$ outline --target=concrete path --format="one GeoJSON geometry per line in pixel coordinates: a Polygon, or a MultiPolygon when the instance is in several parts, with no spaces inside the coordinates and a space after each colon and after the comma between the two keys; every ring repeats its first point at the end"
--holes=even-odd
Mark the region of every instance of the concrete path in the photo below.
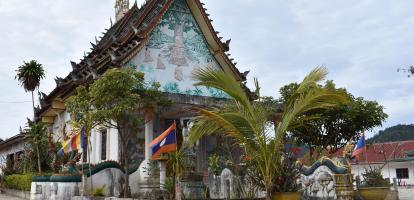
{"type": "Polygon", "coordinates": [[[406,187],[400,187],[398,188],[399,194],[399,200],[413,200],[414,198],[414,188],[408,187],[404,188],[406,187]]]}
{"type": "Polygon", "coordinates": [[[25,199],[10,196],[5,194],[0,193],[0,200],[23,200],[25,199]]]}

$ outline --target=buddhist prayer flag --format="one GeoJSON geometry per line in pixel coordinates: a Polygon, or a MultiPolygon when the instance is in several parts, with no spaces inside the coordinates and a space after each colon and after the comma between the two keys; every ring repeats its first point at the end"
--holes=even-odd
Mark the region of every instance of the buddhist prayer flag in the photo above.
{"type": "Polygon", "coordinates": [[[351,157],[353,158],[354,157],[362,153],[366,148],[365,138],[364,133],[362,133],[355,147],[351,157]]]}
{"type": "Polygon", "coordinates": [[[72,136],[69,140],[65,141],[62,144],[62,148],[57,152],[58,156],[61,156],[65,154],[76,150],[81,151],[82,151],[85,146],[84,134],[84,128],[82,128],[80,133],[78,133],[72,136]]]}
{"type": "Polygon", "coordinates": [[[152,156],[151,160],[156,160],[160,154],[165,153],[171,152],[175,152],[177,149],[176,130],[176,125],[175,121],[173,125],[172,125],[164,132],[150,143],[149,145],[151,148],[152,152],[152,156]]]}

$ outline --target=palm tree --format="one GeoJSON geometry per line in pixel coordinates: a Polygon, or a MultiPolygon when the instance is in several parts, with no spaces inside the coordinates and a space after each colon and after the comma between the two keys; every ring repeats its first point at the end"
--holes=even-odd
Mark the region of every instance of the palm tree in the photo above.
{"type": "Polygon", "coordinates": [[[32,103],[34,115],[35,115],[34,94],[34,90],[39,87],[40,83],[40,79],[41,80],[45,78],[45,73],[41,63],[40,65],[36,60],[32,60],[29,62],[24,62],[24,64],[19,67],[17,71],[17,75],[14,78],[18,80],[25,90],[27,92],[31,92],[32,94],[32,103]]]}
{"type": "Polygon", "coordinates": [[[193,74],[195,79],[198,81],[195,85],[215,88],[224,91],[230,96],[233,101],[231,105],[224,108],[214,109],[206,109],[200,108],[196,109],[199,115],[195,121],[190,133],[189,141],[191,145],[207,134],[222,133],[232,138],[244,148],[246,154],[251,158],[251,162],[257,167],[258,175],[262,178],[261,183],[266,191],[267,199],[269,199],[273,196],[276,179],[279,175],[281,170],[280,162],[282,153],[284,147],[283,142],[288,131],[294,127],[299,126],[310,118],[305,118],[303,114],[312,110],[319,109],[326,109],[335,106],[339,103],[344,103],[348,102],[347,95],[322,89],[316,85],[324,79],[327,73],[326,68],[316,68],[310,74],[306,76],[292,96],[283,107],[283,111],[277,121],[273,123],[269,118],[269,113],[265,107],[258,101],[251,102],[240,84],[233,77],[228,75],[224,71],[209,69],[200,69],[193,74]]]}
{"type": "Polygon", "coordinates": [[[44,147],[47,143],[47,128],[44,124],[35,122],[28,119],[28,125],[26,129],[25,130],[25,137],[27,141],[36,152],[38,169],[40,175],[42,173],[41,164],[40,150],[43,145],[44,147]]]}

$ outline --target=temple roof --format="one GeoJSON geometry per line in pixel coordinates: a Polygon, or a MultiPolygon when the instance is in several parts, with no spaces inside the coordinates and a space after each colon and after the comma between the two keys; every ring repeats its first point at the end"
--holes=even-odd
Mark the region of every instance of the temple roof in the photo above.
{"type": "Polygon", "coordinates": [[[10,138],[0,142],[0,151],[2,151],[7,148],[14,144],[21,142],[25,140],[25,135],[21,133],[19,134],[14,136],[10,138]]]}
{"type": "MultiPolygon", "coordinates": [[[[89,83],[104,73],[108,68],[117,67],[122,67],[145,46],[149,39],[149,35],[161,20],[163,16],[175,0],[147,0],[146,3],[139,8],[136,3],[128,11],[121,19],[114,24],[111,23],[111,27],[103,32],[103,36],[99,38],[95,38],[95,43],[91,43],[92,48],[90,52],[85,54],[79,63],[71,61],[72,70],[66,78],[56,78],[56,88],[48,95],[43,94],[40,101],[41,107],[37,109],[37,116],[52,116],[52,113],[46,113],[53,105],[54,101],[58,100],[62,102],[69,97],[73,95],[77,86],[89,83]]],[[[236,65],[226,52],[229,51],[229,46],[230,40],[223,42],[222,39],[214,29],[207,13],[200,0],[187,0],[187,3],[205,38],[208,45],[217,61],[223,69],[225,71],[234,75],[237,80],[242,82],[246,80],[246,73],[240,73],[235,66],[236,65]]]]}

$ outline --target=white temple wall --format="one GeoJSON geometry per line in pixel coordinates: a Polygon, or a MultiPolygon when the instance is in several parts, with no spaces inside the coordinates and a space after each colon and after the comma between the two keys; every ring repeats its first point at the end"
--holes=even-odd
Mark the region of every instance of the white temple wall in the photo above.
{"type": "Polygon", "coordinates": [[[118,153],[119,148],[118,137],[118,131],[113,128],[109,128],[101,127],[92,130],[90,140],[91,149],[89,150],[91,151],[89,155],[91,163],[96,164],[101,162],[110,160],[115,161],[119,161],[119,157],[118,153]],[[106,131],[106,144],[103,144],[103,132],[106,131]],[[106,158],[102,158],[102,151],[106,149],[106,158]],[[106,145],[105,148],[103,148],[103,145],[106,145]]]}

